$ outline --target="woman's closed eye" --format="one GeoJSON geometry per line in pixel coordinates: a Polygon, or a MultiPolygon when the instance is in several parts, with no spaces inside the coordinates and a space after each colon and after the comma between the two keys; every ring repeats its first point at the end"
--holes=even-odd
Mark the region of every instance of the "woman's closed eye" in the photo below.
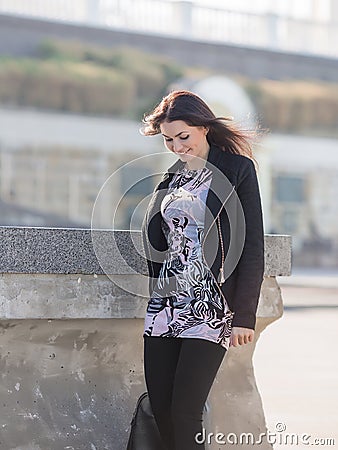
{"type": "MultiPolygon", "coordinates": [[[[180,139],[183,140],[187,140],[189,137],[189,135],[185,135],[187,136],[180,136],[180,139]]],[[[165,137],[165,141],[168,142],[170,142],[174,139],[170,138],[165,137]]]]}

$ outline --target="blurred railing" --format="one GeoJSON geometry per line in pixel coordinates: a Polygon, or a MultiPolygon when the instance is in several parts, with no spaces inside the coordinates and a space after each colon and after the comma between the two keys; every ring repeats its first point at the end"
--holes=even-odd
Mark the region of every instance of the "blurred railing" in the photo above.
{"type": "Polygon", "coordinates": [[[15,14],[40,18],[99,26],[153,34],[158,34],[202,41],[220,42],[244,46],[263,48],[294,53],[302,53],[333,57],[338,57],[338,46],[333,44],[338,42],[338,26],[334,17],[325,22],[296,19],[271,13],[260,14],[222,9],[195,4],[190,1],[149,0],[37,0],[0,0],[0,13],[15,14]]]}

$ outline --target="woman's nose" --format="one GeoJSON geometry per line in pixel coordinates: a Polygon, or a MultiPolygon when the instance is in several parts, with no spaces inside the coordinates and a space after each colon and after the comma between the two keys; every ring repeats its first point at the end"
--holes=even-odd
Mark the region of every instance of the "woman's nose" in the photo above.
{"type": "Polygon", "coordinates": [[[177,141],[175,142],[174,140],[173,145],[174,151],[178,153],[181,152],[182,152],[183,148],[184,148],[181,142],[177,141]]]}

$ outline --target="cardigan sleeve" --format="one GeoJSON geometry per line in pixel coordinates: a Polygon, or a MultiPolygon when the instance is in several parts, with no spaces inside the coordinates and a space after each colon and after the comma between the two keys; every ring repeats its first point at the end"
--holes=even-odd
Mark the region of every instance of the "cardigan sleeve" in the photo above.
{"type": "Polygon", "coordinates": [[[251,159],[245,157],[244,160],[243,168],[239,173],[238,179],[237,194],[241,203],[245,220],[245,238],[242,253],[237,266],[237,272],[235,293],[233,307],[234,315],[232,325],[234,326],[255,329],[256,314],[264,272],[264,233],[261,201],[258,182],[255,167],[251,159]]]}

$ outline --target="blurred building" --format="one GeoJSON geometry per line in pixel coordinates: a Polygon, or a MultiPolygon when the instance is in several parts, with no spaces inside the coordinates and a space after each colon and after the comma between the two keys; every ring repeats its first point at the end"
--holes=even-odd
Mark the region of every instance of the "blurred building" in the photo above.
{"type": "Polygon", "coordinates": [[[327,138],[270,134],[264,139],[264,146],[269,148],[271,157],[271,232],[289,234],[293,236],[293,244],[294,264],[306,266],[338,266],[338,204],[337,200],[338,186],[338,140],[327,138]]]}
{"type": "MultiPolygon", "coordinates": [[[[0,220],[0,225],[42,225],[41,213],[54,214],[55,226],[60,226],[68,220],[69,225],[90,226],[94,203],[103,184],[107,182],[104,189],[105,203],[96,211],[95,226],[111,228],[129,228],[129,218],[139,201],[151,192],[159,173],[167,166],[172,155],[164,151],[159,137],[149,138],[144,137],[139,133],[140,123],[129,121],[98,118],[44,112],[6,109],[0,111],[0,197],[7,205],[0,220]],[[20,216],[9,213],[10,204],[16,207],[31,208],[29,223],[20,220],[20,216]],[[143,156],[160,152],[159,157],[141,158],[143,156]]],[[[134,226],[139,229],[142,219],[141,210],[138,218],[134,218],[134,226]]],[[[50,219],[44,223],[51,225],[50,219]]]]}

